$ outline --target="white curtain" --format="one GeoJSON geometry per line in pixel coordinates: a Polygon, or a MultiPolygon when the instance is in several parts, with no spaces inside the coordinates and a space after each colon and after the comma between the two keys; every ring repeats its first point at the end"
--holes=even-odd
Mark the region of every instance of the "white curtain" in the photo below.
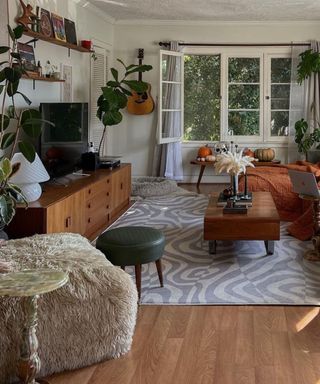
{"type": "MultiPolygon", "coordinates": [[[[182,149],[181,142],[174,142],[172,143],[156,145],[155,149],[152,176],[162,176],[179,181],[183,180],[182,149]]],[[[181,113],[173,112],[169,112],[164,115],[162,121],[162,127],[157,126],[157,129],[161,129],[165,136],[170,137],[178,137],[182,136],[181,127],[181,113]]],[[[175,109],[179,105],[180,95],[180,89],[172,84],[166,84],[166,88],[163,92],[163,109],[175,109]]],[[[174,56],[168,56],[166,78],[169,81],[173,81],[177,78],[176,73],[177,68],[179,67],[177,61],[181,59],[174,56]]],[[[178,42],[174,41],[170,43],[170,50],[175,51],[179,51],[179,46],[178,42]]]]}
{"type": "Polygon", "coordinates": [[[301,155],[298,153],[298,149],[297,145],[294,140],[295,138],[295,130],[294,126],[296,121],[306,117],[305,110],[306,112],[305,91],[305,84],[299,85],[297,82],[297,66],[300,60],[299,54],[306,50],[307,47],[296,46],[292,46],[291,61],[291,76],[290,99],[289,124],[288,154],[288,162],[294,162],[299,159],[301,155]]]}
{"type": "MultiPolygon", "coordinates": [[[[305,81],[306,85],[305,93],[306,107],[306,119],[308,123],[310,131],[311,132],[319,126],[320,108],[320,78],[319,73],[312,73],[312,75],[305,81]]],[[[311,49],[315,52],[320,52],[320,42],[315,41],[311,41],[311,49]]]]}

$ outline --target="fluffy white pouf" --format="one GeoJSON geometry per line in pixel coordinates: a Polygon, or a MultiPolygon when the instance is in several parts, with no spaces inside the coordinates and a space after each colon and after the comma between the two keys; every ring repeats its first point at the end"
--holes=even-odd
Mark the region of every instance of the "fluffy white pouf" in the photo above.
{"type": "MultiPolygon", "coordinates": [[[[137,293],[136,288],[129,275],[107,261],[104,255],[90,244],[88,240],[76,234],[53,234],[49,235],[38,235],[27,238],[9,241],[0,247],[0,261],[10,262],[10,270],[17,270],[43,267],[61,270],[68,272],[70,281],[63,287],[53,292],[40,296],[38,311],[39,318],[38,325],[39,353],[42,363],[40,376],[44,376],[57,372],[80,368],[107,359],[118,357],[130,349],[136,321],[137,307],[137,293]]],[[[0,384],[7,384],[13,382],[19,353],[23,320],[19,298],[0,297],[0,384]]]]}
{"type": "Polygon", "coordinates": [[[132,179],[132,193],[131,191],[132,196],[139,196],[145,198],[145,197],[160,196],[167,195],[176,192],[180,189],[178,186],[176,181],[160,177],[140,177],[132,179]]]}

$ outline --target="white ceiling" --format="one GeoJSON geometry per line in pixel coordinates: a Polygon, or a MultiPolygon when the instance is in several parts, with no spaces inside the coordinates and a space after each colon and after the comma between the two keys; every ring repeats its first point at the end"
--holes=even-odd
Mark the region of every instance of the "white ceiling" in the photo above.
{"type": "Polygon", "coordinates": [[[253,21],[272,20],[276,21],[280,20],[291,21],[320,20],[320,0],[92,0],[87,1],[116,20],[134,20],[138,19],[143,20],[147,19],[160,20],[182,20],[205,21],[253,21]]]}

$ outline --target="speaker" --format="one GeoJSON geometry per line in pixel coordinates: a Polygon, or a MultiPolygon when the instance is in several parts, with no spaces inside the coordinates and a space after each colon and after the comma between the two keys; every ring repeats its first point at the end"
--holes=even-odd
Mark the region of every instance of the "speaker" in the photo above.
{"type": "Polygon", "coordinates": [[[86,152],[81,155],[81,166],[83,170],[93,171],[98,169],[100,164],[99,155],[97,152],[86,152]]]}

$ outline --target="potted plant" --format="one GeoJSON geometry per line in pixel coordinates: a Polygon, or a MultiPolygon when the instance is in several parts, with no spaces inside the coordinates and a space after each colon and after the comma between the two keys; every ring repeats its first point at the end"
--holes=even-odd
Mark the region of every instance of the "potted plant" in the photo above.
{"type": "Polygon", "coordinates": [[[299,57],[300,57],[300,61],[297,67],[297,80],[300,85],[301,85],[304,80],[310,77],[312,73],[319,73],[320,71],[320,53],[316,52],[311,49],[308,49],[300,54],[299,57]]]}
{"type": "MultiPolygon", "coordinates": [[[[307,160],[315,162],[316,161],[316,156],[320,149],[320,128],[316,128],[312,133],[308,132],[308,125],[307,121],[302,118],[295,123],[295,141],[298,145],[298,152],[305,154],[307,160]],[[317,150],[312,150],[314,148],[317,150]]],[[[319,158],[320,158],[320,154],[319,154],[319,158]]]]}
{"type": "Polygon", "coordinates": [[[148,84],[142,81],[136,80],[126,80],[133,73],[150,71],[153,67],[150,65],[137,65],[133,64],[126,66],[122,60],[118,59],[117,60],[124,68],[124,74],[120,80],[119,73],[115,68],[111,68],[111,72],[113,80],[107,82],[106,86],[101,88],[102,92],[97,101],[98,110],[97,111],[97,116],[104,126],[103,133],[99,145],[98,153],[100,154],[103,143],[105,139],[107,126],[118,125],[122,120],[122,115],[121,110],[127,107],[128,97],[132,96],[131,90],[132,90],[138,93],[142,93],[146,92],[148,88],[148,84]]]}
{"type": "Polygon", "coordinates": [[[0,55],[7,55],[0,64],[0,94],[1,98],[0,129],[0,148],[1,152],[0,161],[0,228],[10,223],[15,213],[15,208],[17,201],[26,203],[20,188],[10,183],[10,178],[19,168],[19,164],[11,164],[11,159],[17,147],[29,162],[33,162],[35,158],[36,152],[34,147],[30,140],[23,139],[22,136],[32,139],[36,139],[41,133],[41,127],[44,122],[38,110],[30,108],[19,110],[15,107],[15,97],[22,97],[28,106],[31,102],[28,97],[19,91],[19,82],[23,75],[27,75],[24,66],[17,49],[17,42],[23,34],[23,26],[20,25],[13,29],[8,25],[8,31],[10,38],[10,46],[0,46],[0,55]],[[10,107],[6,107],[9,103],[10,107]]]}

